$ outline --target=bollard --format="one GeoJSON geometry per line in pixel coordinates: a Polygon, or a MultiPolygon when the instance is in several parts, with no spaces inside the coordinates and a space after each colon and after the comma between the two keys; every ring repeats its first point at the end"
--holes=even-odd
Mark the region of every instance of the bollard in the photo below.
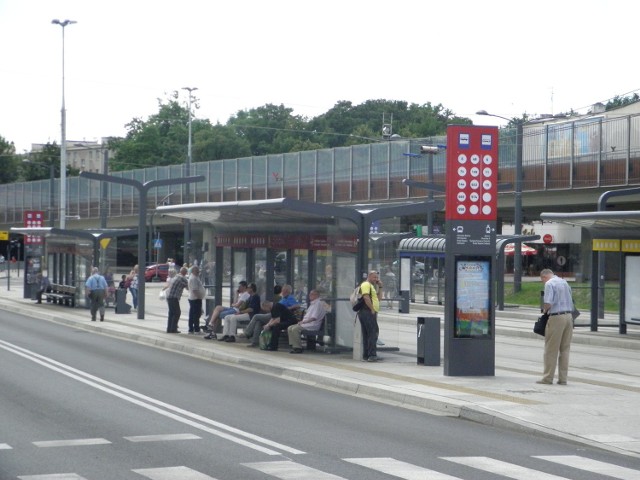
{"type": "Polygon", "coordinates": [[[440,366],[440,317],[417,317],[417,364],[428,366],[440,366]]]}

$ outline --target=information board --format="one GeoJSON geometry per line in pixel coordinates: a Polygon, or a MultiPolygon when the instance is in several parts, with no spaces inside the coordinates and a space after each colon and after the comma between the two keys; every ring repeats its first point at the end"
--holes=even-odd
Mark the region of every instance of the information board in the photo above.
{"type": "Polygon", "coordinates": [[[446,220],[497,220],[498,127],[480,126],[466,126],[454,125],[447,128],[447,175],[446,198],[446,220]]]}

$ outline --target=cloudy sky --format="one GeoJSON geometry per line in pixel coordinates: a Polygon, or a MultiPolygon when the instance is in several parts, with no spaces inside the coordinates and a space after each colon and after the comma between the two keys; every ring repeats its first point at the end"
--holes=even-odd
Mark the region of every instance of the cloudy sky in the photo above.
{"type": "Polygon", "coordinates": [[[135,117],[145,118],[158,111],[158,99],[166,99],[169,92],[195,86],[201,108],[194,115],[223,123],[237,111],[271,103],[294,108],[294,113],[310,117],[322,114],[342,99],[358,104],[369,99],[402,100],[419,104],[441,104],[458,115],[472,117],[476,123],[499,124],[503,122],[472,115],[481,108],[506,117],[565,112],[571,109],[583,112],[595,102],[640,91],[640,64],[637,60],[637,25],[640,3],[617,0],[540,0],[535,3],[509,0],[320,0],[180,0],[0,0],[0,136],[15,144],[18,153],[30,148],[31,143],[59,142],[62,95],[62,28],[50,22],[54,19],[78,21],[65,29],[67,140],[93,140],[125,133],[125,124],[135,117]]]}

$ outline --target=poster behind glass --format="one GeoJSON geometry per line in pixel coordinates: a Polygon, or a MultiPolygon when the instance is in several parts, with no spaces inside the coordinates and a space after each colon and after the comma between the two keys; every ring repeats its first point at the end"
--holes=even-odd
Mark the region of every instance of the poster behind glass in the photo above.
{"type": "Polygon", "coordinates": [[[491,303],[490,299],[491,277],[491,260],[487,257],[464,257],[456,259],[456,282],[454,334],[456,338],[466,338],[487,337],[491,335],[491,303]]]}

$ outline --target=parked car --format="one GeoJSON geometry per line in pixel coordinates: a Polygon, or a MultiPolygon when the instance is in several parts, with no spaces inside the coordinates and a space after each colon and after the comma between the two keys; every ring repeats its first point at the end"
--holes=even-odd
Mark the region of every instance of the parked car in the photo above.
{"type": "Polygon", "coordinates": [[[151,265],[146,267],[145,272],[145,281],[153,281],[157,275],[160,281],[166,281],[168,274],[169,267],[166,263],[164,264],[157,264],[151,265]]]}

